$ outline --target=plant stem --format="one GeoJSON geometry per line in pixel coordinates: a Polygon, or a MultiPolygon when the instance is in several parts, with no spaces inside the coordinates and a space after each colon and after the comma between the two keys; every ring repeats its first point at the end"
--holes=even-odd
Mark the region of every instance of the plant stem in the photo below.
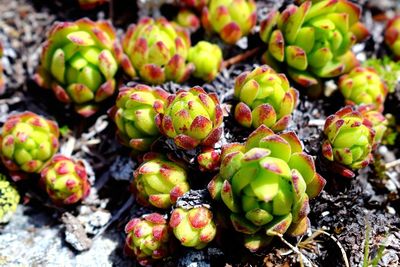
{"type": "Polygon", "coordinates": [[[224,61],[223,60],[222,67],[222,68],[226,68],[230,67],[230,66],[241,62],[255,55],[260,51],[261,47],[257,47],[253,49],[252,49],[241,54],[235,56],[224,61]]]}

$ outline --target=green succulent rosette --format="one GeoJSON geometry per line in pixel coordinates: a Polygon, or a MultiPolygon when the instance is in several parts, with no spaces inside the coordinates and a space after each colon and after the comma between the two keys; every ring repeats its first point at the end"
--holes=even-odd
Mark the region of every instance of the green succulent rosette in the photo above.
{"type": "Polygon", "coordinates": [[[46,162],[50,160],[57,151],[59,147],[59,130],[56,122],[44,118],[32,112],[24,112],[19,114],[10,115],[3,126],[0,138],[0,157],[4,165],[10,172],[12,178],[17,180],[22,178],[20,172],[33,173],[39,173],[46,162]]]}
{"type": "Polygon", "coordinates": [[[358,107],[357,106],[357,111],[360,112],[364,119],[368,121],[365,122],[373,129],[375,133],[373,143],[373,149],[378,145],[380,144],[385,133],[387,129],[388,121],[383,114],[375,109],[375,105],[371,104],[369,105],[362,105],[358,107]]]}
{"type": "Polygon", "coordinates": [[[148,83],[155,84],[160,84],[166,81],[172,81],[180,83],[188,79],[193,70],[193,64],[186,64],[188,51],[191,45],[189,36],[187,32],[174,26],[169,21],[164,18],[159,18],[155,20],[149,17],[141,18],[138,24],[132,24],[128,29],[123,39],[123,51],[128,55],[128,60],[124,60],[124,64],[129,65],[129,69],[134,68],[139,75],[141,79],[148,83]]]}
{"type": "Polygon", "coordinates": [[[200,20],[198,16],[192,11],[191,10],[186,8],[181,8],[183,9],[180,9],[177,15],[174,20],[175,23],[181,27],[182,27],[191,31],[192,32],[194,32],[198,30],[200,26],[200,20]]]}
{"type": "Polygon", "coordinates": [[[400,16],[396,16],[390,20],[389,21],[386,26],[385,35],[385,42],[390,49],[393,53],[396,60],[400,59],[400,16]]]}
{"type": "Polygon", "coordinates": [[[362,40],[369,34],[366,28],[359,20],[361,13],[361,9],[358,5],[346,0],[326,0],[322,1],[304,1],[300,6],[292,5],[287,6],[282,12],[276,11],[270,12],[267,17],[261,24],[260,37],[267,45],[267,50],[262,59],[268,64],[274,66],[282,65],[286,68],[288,73],[291,78],[302,86],[307,87],[318,84],[318,78],[329,78],[338,76],[346,70],[346,62],[349,62],[348,57],[352,58],[352,54],[350,50],[357,40],[362,40]]]}
{"type": "Polygon", "coordinates": [[[6,179],[6,176],[0,173],[0,224],[8,223],[12,217],[16,210],[20,199],[20,196],[18,192],[14,186],[6,179]]]}
{"type": "Polygon", "coordinates": [[[221,48],[217,45],[205,41],[201,41],[194,46],[195,47],[190,48],[188,56],[188,61],[194,64],[194,71],[193,76],[202,79],[207,82],[213,81],[218,74],[222,64],[223,58],[222,52],[221,48]]]}
{"type": "MultiPolygon", "coordinates": [[[[222,160],[219,173],[208,185],[208,189],[213,199],[218,201],[226,207],[230,214],[230,219],[235,230],[244,234],[249,239],[253,239],[255,235],[267,238],[288,233],[295,236],[303,234],[307,230],[309,223],[307,216],[310,210],[309,199],[316,197],[324,187],[325,181],[316,171],[314,161],[312,157],[303,152],[302,144],[294,132],[276,134],[266,126],[260,125],[248,138],[244,144],[237,143],[226,145],[223,149],[221,156],[222,160]]],[[[255,244],[251,244],[252,250],[256,250],[255,244]]]]}
{"type": "Polygon", "coordinates": [[[216,94],[212,93],[208,94],[200,87],[196,86],[187,91],[181,90],[174,95],[169,96],[167,102],[164,114],[158,114],[156,117],[156,123],[161,133],[166,136],[173,139],[176,145],[181,148],[187,150],[193,149],[200,145],[207,147],[211,147],[220,139],[222,132],[221,126],[223,118],[222,109],[216,94]]]}
{"type": "Polygon", "coordinates": [[[148,266],[157,261],[167,256],[171,252],[170,243],[170,232],[167,221],[165,219],[161,214],[154,213],[144,215],[140,218],[135,218],[131,220],[126,224],[125,229],[126,237],[124,250],[126,254],[133,257],[143,266],[148,266]]]}
{"type": "Polygon", "coordinates": [[[138,84],[132,87],[124,87],[120,88],[115,107],[111,110],[111,116],[114,120],[117,126],[118,130],[117,134],[122,144],[123,144],[132,148],[136,151],[149,151],[151,145],[161,134],[159,131],[155,122],[155,118],[158,113],[163,113],[165,103],[169,95],[167,92],[159,88],[152,88],[146,85],[138,84]]]}
{"type": "Polygon", "coordinates": [[[187,171],[177,164],[165,158],[160,154],[152,153],[148,153],[144,155],[144,161],[134,172],[134,179],[131,185],[131,188],[138,202],[139,203],[144,206],[153,206],[162,209],[166,209],[176,202],[176,200],[190,189],[187,179],[187,171]]]}
{"type": "Polygon", "coordinates": [[[213,240],[216,234],[216,228],[215,224],[213,220],[213,215],[211,211],[205,207],[193,207],[189,209],[179,208],[174,209],[171,215],[169,224],[172,229],[175,236],[181,243],[183,246],[196,248],[197,249],[201,249],[208,245],[207,244],[213,240]]]}
{"type": "Polygon", "coordinates": [[[369,67],[366,68],[362,67],[356,67],[348,74],[341,76],[339,80],[339,88],[345,99],[347,104],[351,105],[372,104],[374,105],[376,110],[382,112],[384,108],[383,104],[386,98],[388,91],[387,87],[385,83],[374,69],[369,67]]]}
{"type": "Polygon", "coordinates": [[[62,155],[55,155],[45,166],[41,173],[41,178],[40,183],[54,203],[60,205],[70,205],[82,200],[87,197],[90,191],[90,183],[89,183],[86,170],[82,162],[74,160],[62,155]]]}
{"type": "Polygon", "coordinates": [[[237,122],[243,126],[256,128],[262,125],[264,125],[275,131],[281,131],[287,128],[291,118],[291,114],[296,106],[298,99],[298,91],[291,87],[285,75],[276,73],[273,69],[266,65],[262,65],[249,72],[245,72],[238,76],[235,81],[234,94],[235,99],[239,101],[235,108],[234,115],[237,122]]]}
{"type": "Polygon", "coordinates": [[[203,26],[208,32],[217,32],[223,41],[229,44],[235,44],[238,40],[244,36],[247,36],[256,24],[257,20],[255,0],[210,0],[207,6],[202,11],[202,18],[201,18],[203,26]]]}
{"type": "MultiPolygon", "coordinates": [[[[112,26],[109,22],[105,21],[94,22],[87,18],[83,18],[73,22],[56,22],[51,29],[44,44],[40,60],[40,66],[34,78],[39,86],[52,89],[58,100],[64,103],[73,103],[77,112],[84,117],[92,116],[98,109],[101,102],[113,95],[116,87],[116,82],[115,77],[124,57],[122,50],[112,26]]],[[[134,70],[125,68],[126,72],[134,77],[134,70]]]]}
{"type": "MultiPolygon", "coordinates": [[[[346,106],[327,118],[324,127],[324,132],[326,139],[322,145],[322,153],[324,157],[330,161],[336,162],[352,170],[360,169],[366,167],[371,162],[372,158],[371,150],[374,144],[374,139],[375,133],[370,122],[364,119],[363,115],[359,111],[355,110],[350,106],[346,106]]],[[[351,172],[350,177],[355,176],[351,172]]]]}

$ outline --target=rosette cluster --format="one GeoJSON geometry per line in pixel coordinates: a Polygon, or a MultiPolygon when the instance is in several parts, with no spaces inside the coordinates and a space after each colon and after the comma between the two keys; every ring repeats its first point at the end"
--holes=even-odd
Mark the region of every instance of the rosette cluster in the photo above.
{"type": "Polygon", "coordinates": [[[357,40],[363,40],[369,33],[363,24],[359,22],[361,14],[361,9],[358,5],[346,0],[325,0],[323,1],[306,1],[299,6],[293,5],[289,5],[281,12],[277,11],[273,11],[268,14],[266,19],[261,24],[260,37],[266,43],[268,47],[267,51],[264,55],[264,60],[269,64],[273,66],[281,64],[287,68],[288,73],[292,79],[301,85],[306,87],[318,84],[318,78],[327,78],[339,76],[346,70],[346,63],[349,57],[352,57],[350,50],[357,40]]]}
{"type": "MultiPolygon", "coordinates": [[[[124,57],[114,29],[110,23],[106,21],[102,21],[94,22],[87,18],[83,18],[73,22],[58,22],[53,25],[43,46],[39,68],[35,78],[36,82],[42,87],[52,89],[57,99],[64,103],[73,103],[77,112],[82,116],[87,117],[92,115],[99,109],[99,103],[113,95],[116,87],[116,82],[115,77],[122,61],[124,57]]],[[[129,74],[134,75],[134,73],[126,69],[129,74]]]]}
{"type": "Polygon", "coordinates": [[[235,230],[246,235],[262,234],[272,237],[279,234],[301,235],[307,230],[309,223],[307,216],[310,210],[309,205],[309,199],[316,197],[324,187],[325,181],[316,171],[313,157],[303,152],[302,144],[294,132],[276,134],[266,126],[260,125],[248,138],[244,144],[237,143],[228,145],[223,148],[221,165],[219,174],[209,183],[208,188],[212,197],[222,203],[228,210],[232,224],[235,230]]]}

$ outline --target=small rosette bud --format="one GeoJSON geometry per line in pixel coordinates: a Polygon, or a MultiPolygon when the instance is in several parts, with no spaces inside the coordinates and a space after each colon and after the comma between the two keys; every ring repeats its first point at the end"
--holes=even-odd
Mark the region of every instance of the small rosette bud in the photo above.
{"type": "Polygon", "coordinates": [[[167,222],[162,215],[155,213],[145,215],[141,218],[135,218],[129,221],[125,227],[125,232],[127,235],[125,242],[125,253],[130,256],[136,258],[139,263],[144,266],[148,266],[154,262],[167,256],[170,252],[169,237],[170,233],[167,222]]]}
{"type": "Polygon", "coordinates": [[[249,72],[244,72],[236,78],[234,90],[234,96],[239,102],[235,109],[234,115],[236,120],[244,127],[252,127],[256,128],[261,125],[265,125],[275,131],[281,131],[287,128],[291,118],[291,114],[296,106],[298,99],[298,91],[290,86],[285,74],[277,74],[273,69],[266,65],[264,65],[249,72]]]}
{"type": "Polygon", "coordinates": [[[50,160],[52,156],[56,153],[59,147],[59,130],[56,122],[44,118],[32,112],[26,112],[9,116],[7,120],[3,126],[0,138],[0,156],[3,163],[11,173],[21,171],[29,173],[39,173],[46,162],[50,160]]]}
{"type": "Polygon", "coordinates": [[[341,76],[339,82],[339,87],[341,92],[346,100],[346,104],[354,105],[369,104],[373,104],[378,111],[383,111],[383,105],[388,91],[387,87],[385,83],[380,77],[376,71],[372,68],[357,67],[348,74],[341,76]]]}
{"type": "Polygon", "coordinates": [[[137,151],[148,151],[153,141],[161,135],[156,125],[155,120],[156,114],[163,113],[165,103],[169,94],[165,91],[159,88],[154,88],[144,85],[139,84],[132,87],[124,87],[120,89],[116,104],[111,113],[118,129],[118,136],[123,144],[131,147],[137,151]]]}
{"type": "Polygon", "coordinates": [[[195,69],[193,75],[198,78],[202,79],[207,82],[213,81],[218,74],[221,67],[222,61],[223,60],[222,51],[219,46],[205,41],[201,41],[194,46],[195,47],[190,48],[188,58],[189,62],[193,63],[195,69]]]}
{"type": "Polygon", "coordinates": [[[144,157],[144,163],[137,168],[134,173],[134,179],[132,183],[132,190],[136,197],[136,200],[142,205],[147,206],[151,205],[161,209],[166,209],[176,202],[176,200],[190,189],[187,180],[187,174],[185,170],[175,163],[163,158],[160,154],[148,153],[144,157]]]}
{"type": "MultiPolygon", "coordinates": [[[[43,47],[41,58],[40,66],[35,77],[36,82],[41,86],[47,88],[51,88],[58,100],[64,103],[73,103],[77,112],[84,117],[90,116],[96,112],[100,102],[113,95],[116,87],[115,77],[123,57],[122,49],[119,43],[112,25],[106,21],[102,21],[94,22],[87,18],[83,18],[73,22],[58,22],[54,24],[43,47]]],[[[133,75],[133,71],[129,72],[133,75]]]]}
{"type": "Polygon", "coordinates": [[[394,55],[397,60],[400,59],[400,16],[396,16],[387,23],[385,34],[385,41],[388,47],[390,48],[394,55]]]}
{"type": "Polygon", "coordinates": [[[220,164],[220,153],[217,151],[211,148],[205,148],[207,149],[203,149],[202,153],[198,155],[197,160],[201,171],[205,172],[206,171],[215,171],[219,168],[220,164]]]}
{"type": "Polygon", "coordinates": [[[346,106],[327,118],[324,127],[324,132],[327,138],[322,146],[322,153],[324,157],[331,161],[334,161],[347,167],[354,170],[364,168],[371,162],[372,158],[371,152],[374,140],[375,133],[372,129],[371,122],[365,119],[359,111],[353,110],[351,106],[346,106]]]}
{"type": "MultiPolygon", "coordinates": [[[[303,234],[307,230],[309,223],[307,216],[310,210],[309,199],[316,197],[324,187],[325,181],[316,171],[313,157],[303,152],[302,144],[294,132],[289,132],[277,135],[266,126],[262,125],[252,133],[244,144],[234,143],[223,147],[220,172],[208,185],[209,192],[213,198],[222,202],[229,209],[231,222],[235,230],[246,235],[253,235],[257,233],[273,237],[278,234],[288,233],[295,236],[303,234]]],[[[257,250],[256,243],[246,244],[253,250],[257,250]]]]}
{"type": "Polygon", "coordinates": [[[52,160],[46,164],[44,169],[41,172],[41,178],[40,183],[54,203],[60,205],[68,205],[76,203],[86,198],[90,191],[90,186],[85,168],[82,162],[73,160],[62,155],[57,155],[52,158],[52,160]]]}
{"type": "Polygon", "coordinates": [[[195,207],[190,209],[177,208],[173,210],[170,220],[169,224],[172,229],[175,236],[181,243],[184,246],[189,247],[193,247],[197,249],[202,249],[209,243],[213,240],[216,234],[216,228],[215,224],[213,220],[213,216],[212,212],[208,209],[204,207],[195,207]]]}
{"type": "Polygon", "coordinates": [[[181,5],[197,9],[197,10],[201,10],[208,4],[209,0],[182,0],[178,2],[181,4],[181,5]]]}
{"type": "Polygon", "coordinates": [[[328,78],[338,76],[346,71],[346,65],[351,57],[351,53],[348,53],[355,42],[364,39],[369,33],[365,26],[358,21],[361,15],[361,9],[358,5],[346,0],[324,0],[317,3],[306,1],[299,6],[291,5],[287,6],[282,12],[276,11],[272,11],[268,14],[266,19],[261,23],[260,36],[263,41],[268,44],[268,49],[263,58],[268,64],[273,65],[281,64],[288,68],[288,73],[292,79],[301,85],[307,87],[318,84],[318,78],[328,78]]]}
{"type": "Polygon", "coordinates": [[[200,145],[211,147],[219,140],[222,133],[221,127],[223,115],[217,96],[213,93],[208,94],[200,87],[193,87],[188,91],[180,90],[174,95],[169,96],[167,102],[164,114],[158,114],[156,118],[156,123],[163,135],[174,139],[176,145],[181,148],[187,150],[192,149],[200,145]]]}
{"type": "Polygon", "coordinates": [[[14,186],[8,181],[7,182],[6,176],[0,173],[0,222],[1,224],[8,223],[15,212],[17,208],[20,198],[20,196],[18,192],[14,186]]]}
{"type": "Polygon", "coordinates": [[[81,9],[87,10],[95,8],[99,6],[108,2],[110,1],[108,0],[78,0],[79,4],[81,9]]]}
{"type": "Polygon", "coordinates": [[[205,29],[210,32],[214,32],[218,33],[223,41],[229,44],[234,44],[242,37],[248,35],[255,25],[257,20],[256,11],[256,6],[255,1],[251,0],[210,0],[208,5],[202,11],[202,23],[205,29]]]}
{"type": "Polygon", "coordinates": [[[155,20],[146,16],[140,20],[137,25],[133,24],[129,27],[127,32],[123,39],[123,48],[127,56],[122,63],[130,69],[134,68],[142,80],[152,84],[160,84],[166,81],[172,81],[180,83],[186,80],[190,75],[193,69],[192,64],[186,64],[188,50],[190,47],[190,38],[187,32],[174,27],[171,23],[164,18],[159,18],[155,20]]]}
{"type": "Polygon", "coordinates": [[[387,129],[388,121],[382,113],[376,110],[374,105],[362,105],[357,108],[357,109],[366,120],[369,121],[370,125],[374,131],[375,132],[374,141],[374,147],[381,143],[383,137],[387,129]]]}
{"type": "Polygon", "coordinates": [[[200,26],[200,20],[198,16],[190,10],[188,9],[180,9],[174,21],[175,22],[181,27],[188,29],[192,32],[194,32],[198,30],[200,26]]]}

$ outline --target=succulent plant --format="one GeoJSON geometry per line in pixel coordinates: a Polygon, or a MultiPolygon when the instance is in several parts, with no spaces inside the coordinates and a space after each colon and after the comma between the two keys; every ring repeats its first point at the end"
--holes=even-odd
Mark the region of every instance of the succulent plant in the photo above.
{"type": "MultiPolygon", "coordinates": [[[[93,115],[97,110],[100,102],[113,95],[116,87],[115,77],[124,56],[112,25],[106,21],[102,21],[94,22],[87,18],[83,18],[73,22],[58,22],[54,24],[49,33],[48,37],[43,46],[40,65],[36,75],[35,79],[39,86],[46,88],[51,88],[58,100],[64,103],[73,103],[77,112],[82,116],[87,117],[93,115]]],[[[135,71],[125,68],[126,71],[133,76],[135,71]]]]}
{"type": "Polygon", "coordinates": [[[221,125],[223,117],[222,111],[217,96],[213,93],[208,94],[199,86],[191,88],[189,91],[179,90],[176,95],[169,96],[164,114],[157,114],[156,119],[156,123],[159,128],[161,133],[169,138],[173,138],[176,145],[181,148],[189,150],[201,145],[211,147],[218,141],[222,133],[221,125]]]}
{"type": "Polygon", "coordinates": [[[213,220],[213,215],[211,211],[205,207],[193,207],[189,209],[179,208],[174,209],[171,215],[169,224],[172,229],[175,236],[181,243],[184,246],[189,247],[193,247],[197,249],[203,249],[207,244],[213,240],[216,234],[216,228],[215,224],[213,220]]]}
{"type": "Polygon", "coordinates": [[[239,102],[236,106],[234,114],[237,121],[244,127],[252,127],[256,128],[263,124],[273,130],[278,131],[284,130],[288,125],[290,121],[292,113],[297,104],[298,98],[298,91],[290,86],[285,74],[277,74],[273,69],[266,65],[255,68],[252,72],[247,71],[238,76],[235,81],[234,96],[239,102]]]}
{"type": "Polygon", "coordinates": [[[151,153],[144,154],[144,162],[134,171],[134,179],[131,186],[132,190],[136,197],[136,200],[142,205],[147,206],[151,205],[161,209],[166,209],[176,202],[176,200],[190,189],[187,180],[187,171],[175,163],[164,158],[161,154],[151,153]]]}
{"type": "Polygon", "coordinates": [[[123,39],[123,48],[129,59],[124,61],[124,65],[129,65],[128,69],[134,68],[140,76],[142,80],[152,84],[160,84],[166,81],[183,82],[188,78],[193,70],[193,65],[186,62],[188,51],[191,45],[189,36],[187,32],[174,26],[164,18],[159,18],[156,20],[146,17],[140,20],[137,25],[133,24],[129,27],[127,32],[123,39]]]}
{"type": "Polygon", "coordinates": [[[5,83],[3,73],[3,68],[1,63],[1,59],[3,55],[3,47],[0,41],[0,95],[4,93],[5,87],[5,83]]]}
{"type": "Polygon", "coordinates": [[[140,218],[135,218],[129,221],[125,227],[125,232],[127,235],[125,242],[125,253],[136,258],[139,263],[144,266],[148,266],[155,261],[165,257],[170,253],[169,237],[170,231],[167,222],[163,216],[157,213],[152,213],[143,216],[140,218]]]}
{"type": "Polygon", "coordinates": [[[198,10],[202,10],[204,6],[205,7],[208,4],[209,0],[182,0],[178,2],[185,6],[198,9],[198,10]]]}
{"type": "Polygon", "coordinates": [[[220,153],[212,148],[206,148],[198,155],[197,160],[201,171],[205,172],[206,171],[214,171],[218,169],[220,164],[220,153]]]}
{"type": "MultiPolygon", "coordinates": [[[[209,183],[208,188],[212,198],[221,202],[228,208],[232,224],[236,231],[247,235],[262,234],[272,237],[278,234],[290,233],[292,235],[301,235],[307,230],[309,223],[307,216],[310,210],[309,205],[309,199],[316,197],[324,187],[325,181],[316,171],[313,158],[309,155],[303,152],[302,144],[294,132],[276,134],[264,125],[260,125],[248,138],[244,144],[235,143],[224,146],[221,157],[222,161],[219,174],[209,183]]],[[[253,243],[252,250],[256,250],[253,243]]]]}
{"type": "Polygon", "coordinates": [[[372,68],[357,67],[348,74],[341,76],[339,82],[339,88],[346,100],[346,104],[354,105],[367,104],[373,104],[378,111],[383,111],[384,106],[383,105],[388,91],[387,87],[385,83],[380,77],[376,71],[372,68]]]}
{"type": "MultiPolygon", "coordinates": [[[[346,106],[327,118],[324,127],[324,132],[326,136],[326,139],[322,145],[322,155],[330,161],[334,161],[350,169],[354,170],[366,167],[371,162],[372,158],[371,152],[374,140],[375,132],[371,127],[371,123],[364,119],[363,115],[358,110],[353,110],[351,106],[346,106]]],[[[347,176],[351,177],[355,175],[349,171],[347,176]]]]}
{"type": "Polygon", "coordinates": [[[273,11],[268,14],[266,19],[261,24],[260,37],[268,46],[268,50],[263,57],[264,61],[271,65],[275,65],[280,62],[287,67],[287,71],[291,78],[302,86],[306,87],[318,84],[318,78],[328,78],[337,76],[343,73],[346,68],[344,62],[348,62],[347,57],[351,57],[350,49],[357,40],[362,40],[368,35],[368,31],[364,25],[359,22],[361,10],[358,5],[346,0],[324,0],[314,4],[310,1],[306,1],[298,7],[294,5],[287,6],[283,12],[273,11]]]}
{"type": "Polygon", "coordinates": [[[192,63],[195,67],[193,75],[194,76],[203,80],[209,82],[215,79],[218,74],[221,67],[223,58],[222,51],[219,46],[205,41],[201,41],[194,46],[190,48],[188,56],[188,61],[192,63]]]}
{"type": "Polygon", "coordinates": [[[110,1],[108,0],[78,0],[80,7],[85,10],[92,9],[98,6],[106,3],[110,1]]]}
{"type": "Polygon", "coordinates": [[[255,0],[210,0],[208,5],[202,11],[202,23],[205,29],[210,32],[217,32],[223,41],[229,44],[234,44],[242,37],[248,35],[255,25],[257,20],[255,0]]]}
{"type": "Polygon", "coordinates": [[[137,151],[148,151],[153,141],[161,135],[155,123],[155,117],[157,113],[162,113],[164,108],[165,103],[169,94],[165,91],[159,88],[152,88],[148,86],[140,84],[138,84],[132,87],[123,87],[119,90],[119,94],[115,106],[112,111],[111,114],[117,126],[119,138],[123,144],[131,147],[137,151]]]}
{"type": "Polygon", "coordinates": [[[385,41],[389,48],[390,48],[394,55],[397,60],[400,59],[400,16],[396,16],[387,23],[385,34],[385,41]]]}
{"type": "Polygon", "coordinates": [[[85,167],[82,162],[74,160],[62,155],[55,155],[45,166],[41,173],[40,183],[54,203],[60,205],[68,205],[76,203],[87,197],[90,191],[90,185],[88,181],[87,173],[85,167]]]}
{"type": "Polygon", "coordinates": [[[189,9],[183,8],[181,9],[180,9],[174,21],[181,27],[188,29],[192,32],[194,32],[199,29],[200,25],[200,20],[198,16],[193,12],[189,9]]]}
{"type": "Polygon", "coordinates": [[[371,105],[362,105],[357,108],[357,111],[360,112],[364,119],[366,119],[370,124],[369,126],[374,130],[375,134],[373,144],[374,142],[374,144],[373,148],[380,143],[381,143],[383,137],[387,129],[388,121],[382,113],[376,110],[374,105],[370,104],[371,105]]]}
{"type": "Polygon", "coordinates": [[[13,179],[19,179],[23,177],[18,177],[20,171],[31,173],[39,173],[46,162],[50,160],[53,155],[57,152],[59,145],[58,139],[59,135],[59,130],[57,125],[54,121],[48,120],[32,112],[25,112],[18,114],[10,115],[3,126],[0,138],[0,156],[3,163],[13,177],[13,179]]]}
{"type": "Polygon", "coordinates": [[[16,210],[20,199],[20,196],[18,192],[14,186],[8,181],[7,182],[6,176],[0,173],[0,223],[3,224],[9,222],[16,210]]]}

